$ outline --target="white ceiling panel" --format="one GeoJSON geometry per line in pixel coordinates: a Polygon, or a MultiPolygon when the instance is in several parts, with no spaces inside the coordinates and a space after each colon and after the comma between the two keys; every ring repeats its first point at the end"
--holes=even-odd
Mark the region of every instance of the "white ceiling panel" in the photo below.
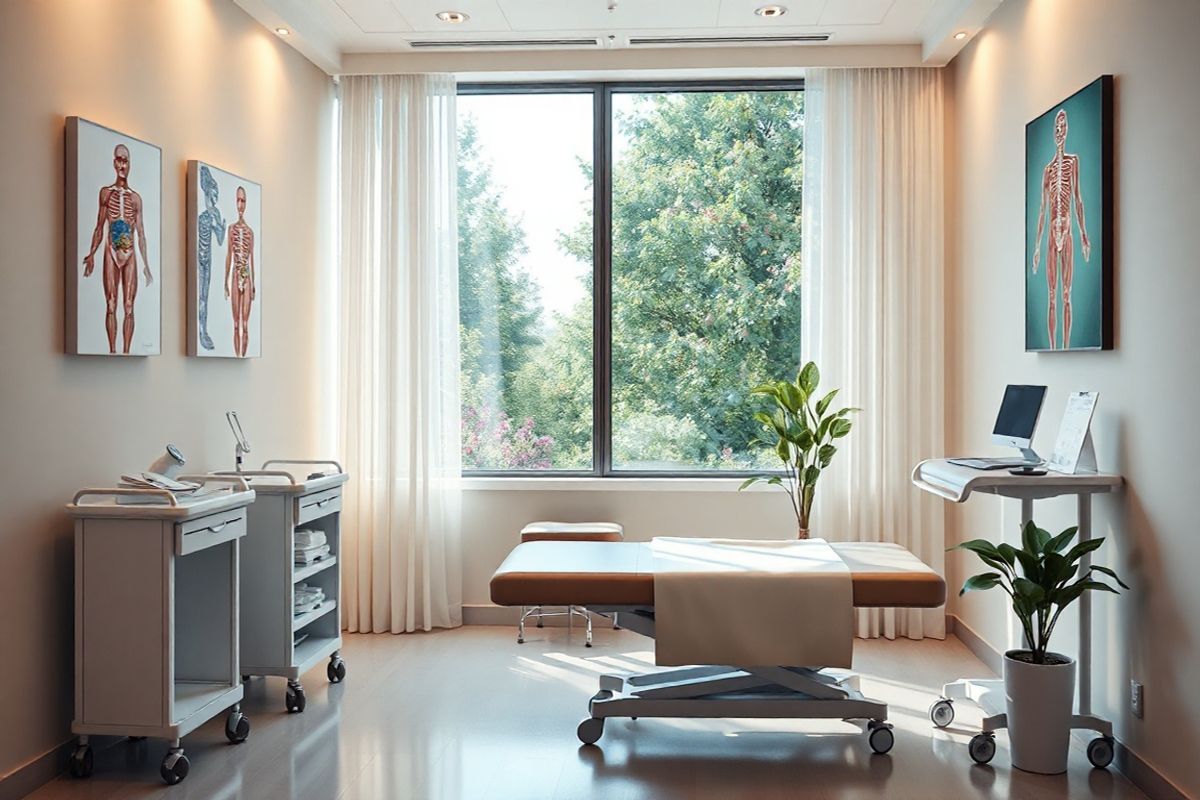
{"type": "Polygon", "coordinates": [[[820,25],[877,25],[882,24],[896,0],[828,0],[819,20],[820,25]]]}
{"type": "Polygon", "coordinates": [[[542,31],[575,30],[579,31],[644,30],[709,28],[718,25],[720,0],[617,0],[615,8],[609,10],[609,0],[498,0],[506,17],[515,30],[542,31]]]}
{"type": "MultiPolygon", "coordinates": [[[[487,33],[510,32],[512,28],[500,4],[494,0],[391,0],[408,21],[413,30],[426,37],[433,35],[455,36],[487,33]],[[464,23],[451,24],[437,20],[436,13],[449,10],[463,12],[469,17],[464,23]]],[[[387,2],[387,0],[374,0],[374,2],[387,2]]]]}
{"type": "Polygon", "coordinates": [[[765,29],[792,28],[799,26],[816,26],[827,0],[784,0],[775,4],[784,5],[787,9],[786,13],[779,17],[761,17],[754,13],[757,8],[767,4],[767,0],[722,0],[718,22],[720,27],[757,28],[765,29]]]}
{"type": "Polygon", "coordinates": [[[408,31],[412,29],[405,19],[388,0],[333,0],[336,4],[355,25],[364,33],[379,33],[408,31]]]}
{"type": "MultiPolygon", "coordinates": [[[[382,54],[415,55],[412,43],[418,40],[461,40],[598,39],[604,42],[603,52],[621,52],[636,36],[709,38],[727,36],[756,36],[828,33],[830,46],[919,46],[923,63],[946,64],[984,25],[987,18],[1003,0],[615,0],[502,0],[234,0],[270,30],[286,22],[294,34],[287,41],[319,65],[335,74],[342,57],[351,54],[382,54]],[[753,10],[765,3],[784,5],[788,12],[777,18],[758,17],[753,10]],[[449,10],[464,12],[470,18],[460,25],[438,21],[436,13],[449,10]],[[969,33],[962,41],[952,38],[960,30],[969,33]]],[[[546,45],[525,42],[515,47],[481,46],[474,50],[500,50],[509,61],[518,49],[539,50],[546,45]]],[[[444,57],[437,69],[455,71],[453,55],[462,47],[438,50],[444,57]]],[[[851,65],[872,63],[869,54],[840,54],[851,65]]],[[[772,46],[767,41],[740,44],[747,49],[772,46]]],[[[881,50],[881,59],[891,64],[892,56],[881,50]]],[[[650,56],[638,56],[645,63],[655,62],[650,56]]],[[[405,61],[404,69],[420,69],[405,61]]],[[[703,40],[696,47],[713,47],[703,40]]]]}

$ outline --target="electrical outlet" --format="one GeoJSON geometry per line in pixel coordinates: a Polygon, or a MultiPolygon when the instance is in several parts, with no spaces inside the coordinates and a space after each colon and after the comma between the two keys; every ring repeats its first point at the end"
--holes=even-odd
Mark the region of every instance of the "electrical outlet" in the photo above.
{"type": "Polygon", "coordinates": [[[1144,718],[1144,697],[1143,684],[1136,680],[1131,680],[1130,685],[1130,703],[1132,712],[1136,718],[1144,718]]]}

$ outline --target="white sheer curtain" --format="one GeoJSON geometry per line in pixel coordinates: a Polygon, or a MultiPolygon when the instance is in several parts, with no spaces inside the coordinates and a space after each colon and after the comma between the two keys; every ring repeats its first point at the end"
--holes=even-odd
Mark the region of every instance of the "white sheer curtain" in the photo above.
{"type": "Polygon", "coordinates": [[[351,631],[395,633],[461,625],[459,356],[456,194],[456,85],[452,75],[347,76],[341,83],[340,357],[341,439],[351,481],[346,487],[343,515],[343,625],[351,631]]]}
{"type": "MultiPolygon", "coordinates": [[[[821,367],[823,386],[843,388],[839,401],[864,408],[819,488],[812,527],[815,535],[841,540],[897,542],[944,574],[944,509],[940,501],[910,485],[910,473],[917,460],[942,454],[944,434],[943,371],[944,172],[942,75],[937,69],[864,69],[860,70],[809,70],[806,75],[804,230],[804,352],[821,367]]],[[[944,609],[860,609],[856,634],[862,637],[945,637],[944,609]]]]}

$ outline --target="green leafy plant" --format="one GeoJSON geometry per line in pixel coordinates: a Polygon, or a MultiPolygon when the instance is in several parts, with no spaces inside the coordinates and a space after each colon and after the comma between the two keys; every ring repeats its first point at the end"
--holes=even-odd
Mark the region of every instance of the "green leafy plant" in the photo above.
{"type": "Polygon", "coordinates": [[[742,483],[739,490],[759,482],[781,487],[788,493],[797,521],[799,538],[807,538],[816,485],[822,473],[830,464],[837,451],[835,440],[848,436],[853,424],[848,416],[860,409],[845,407],[831,413],[830,406],[840,390],[834,389],[815,401],[820,374],[815,362],[808,362],[801,369],[794,382],[784,381],[768,382],[753,388],[750,393],[770,397],[774,406],[770,413],[763,411],[756,412],[753,417],[762,424],[763,435],[750,444],[770,447],[783,465],[783,474],[766,474],[753,476],[742,483]]]}
{"type": "Polygon", "coordinates": [[[1010,597],[1013,610],[1020,621],[1034,664],[1045,664],[1050,637],[1063,610],[1087,591],[1107,591],[1115,594],[1120,592],[1104,581],[1095,579],[1092,573],[1097,572],[1112,578],[1121,588],[1130,589],[1112,569],[1098,565],[1090,565],[1081,571],[1080,559],[1103,545],[1103,537],[1071,544],[1077,534],[1077,527],[1071,527],[1054,537],[1031,521],[1023,527],[1020,549],[1006,543],[994,544],[982,538],[968,541],[951,548],[971,551],[993,570],[968,577],[960,591],[960,596],[969,591],[1000,588],[1010,597]]]}

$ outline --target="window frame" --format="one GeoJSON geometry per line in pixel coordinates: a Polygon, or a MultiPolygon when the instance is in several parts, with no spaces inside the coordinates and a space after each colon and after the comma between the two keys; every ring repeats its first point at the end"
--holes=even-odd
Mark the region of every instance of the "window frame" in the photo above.
{"type": "Polygon", "coordinates": [[[612,382],[611,378],[612,332],[612,101],[614,94],[758,91],[804,91],[804,79],[697,80],[663,81],[464,82],[458,84],[457,95],[553,94],[593,94],[593,294],[593,381],[592,468],[585,470],[461,470],[463,478],[607,478],[728,479],[777,472],[773,470],[636,470],[614,469],[612,462],[612,382]]]}

